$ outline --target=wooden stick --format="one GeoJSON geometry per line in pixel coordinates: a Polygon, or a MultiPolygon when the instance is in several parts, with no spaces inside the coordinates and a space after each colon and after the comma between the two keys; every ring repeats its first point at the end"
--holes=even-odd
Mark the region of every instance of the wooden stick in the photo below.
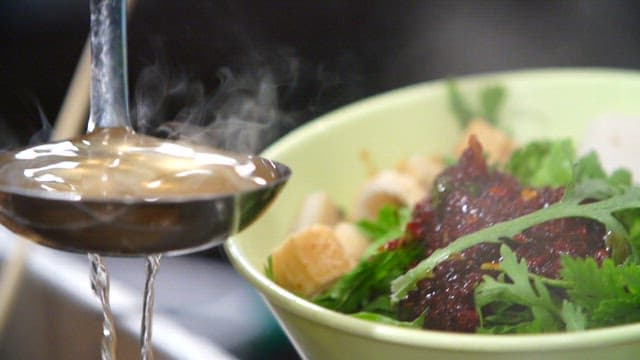
{"type": "Polygon", "coordinates": [[[89,91],[91,79],[91,67],[90,60],[91,51],[88,39],[85,44],[68,89],[63,103],[58,114],[51,137],[52,141],[66,139],[78,135],[83,131],[85,125],[89,107],[89,91]]]}

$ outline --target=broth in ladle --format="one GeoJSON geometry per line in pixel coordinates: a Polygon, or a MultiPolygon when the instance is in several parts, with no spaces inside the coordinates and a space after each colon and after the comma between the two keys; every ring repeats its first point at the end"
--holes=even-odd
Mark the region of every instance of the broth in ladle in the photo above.
{"type": "Polygon", "coordinates": [[[0,188],[14,192],[27,194],[38,192],[40,196],[78,200],[94,200],[103,199],[120,201],[161,198],[181,199],[244,191],[263,186],[278,178],[273,163],[252,155],[244,155],[177,142],[173,142],[134,133],[124,128],[102,128],[88,134],[71,140],[36,146],[0,156],[0,188]]]}
{"type": "Polygon", "coordinates": [[[194,251],[220,243],[225,237],[249,224],[275,194],[288,176],[288,169],[280,164],[252,155],[243,155],[181,142],[174,142],[138,134],[124,128],[100,128],[91,133],[74,139],[36,146],[0,155],[0,221],[11,229],[47,246],[68,250],[116,255],[142,255],[160,253],[174,254],[194,251]]]}

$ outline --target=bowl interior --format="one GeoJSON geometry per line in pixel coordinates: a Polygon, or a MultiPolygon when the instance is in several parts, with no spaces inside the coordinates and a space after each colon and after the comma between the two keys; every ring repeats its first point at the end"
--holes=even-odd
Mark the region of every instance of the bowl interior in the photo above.
{"type": "MultiPolygon", "coordinates": [[[[424,344],[474,348],[480,340],[484,347],[552,347],[591,345],[608,341],[615,337],[622,341],[640,338],[640,324],[572,334],[510,337],[500,336],[480,337],[476,335],[441,336],[435,332],[401,329],[370,323],[327,311],[294,296],[273,283],[263,273],[267,257],[285,237],[304,195],[314,190],[326,190],[342,207],[349,208],[367,173],[361,154],[365,151],[379,168],[391,166],[400,159],[416,153],[448,154],[458,141],[459,127],[450,111],[444,81],[436,81],[400,89],[361,101],[326,115],[290,133],[264,152],[264,156],[291,166],[293,174],[288,184],[267,213],[246,231],[228,240],[225,246],[233,265],[271,302],[299,314],[335,327],[358,332],[366,336],[381,337],[415,345],[424,344]]],[[[570,137],[579,142],[589,122],[599,117],[613,115],[640,115],[640,102],[636,98],[640,91],[640,73],[605,69],[549,69],[495,74],[462,78],[457,81],[463,93],[475,101],[479,88],[498,83],[507,88],[507,97],[501,114],[502,124],[519,142],[543,137],[560,138],[570,137]]]]}

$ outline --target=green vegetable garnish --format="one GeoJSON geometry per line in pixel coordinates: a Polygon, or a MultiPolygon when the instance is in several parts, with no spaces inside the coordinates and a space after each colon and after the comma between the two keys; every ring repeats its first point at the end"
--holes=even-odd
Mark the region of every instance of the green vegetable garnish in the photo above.
{"type": "Polygon", "coordinates": [[[532,142],[514,152],[506,165],[506,170],[519,180],[521,184],[528,186],[535,187],[550,186],[554,187],[568,185],[573,179],[573,168],[575,161],[575,151],[571,140],[562,140],[560,141],[538,141],[532,142]]]}
{"type": "Polygon", "coordinates": [[[359,312],[351,315],[354,317],[365,320],[403,327],[414,328],[422,328],[427,311],[423,312],[423,313],[414,320],[410,322],[400,321],[397,320],[392,317],[370,312],[359,312]]]}
{"type": "Polygon", "coordinates": [[[517,262],[515,256],[507,246],[503,245],[500,252],[504,259],[499,265],[504,274],[495,279],[486,276],[475,291],[475,299],[477,310],[482,320],[478,332],[487,333],[526,333],[558,331],[562,330],[571,331],[640,322],[640,267],[636,264],[626,263],[618,266],[610,259],[605,259],[600,267],[593,258],[573,258],[567,255],[561,258],[562,268],[560,272],[561,281],[549,282],[545,285],[542,277],[528,273],[525,260],[517,262]],[[566,290],[569,299],[561,300],[557,296],[553,297],[547,287],[549,284],[566,290]],[[490,315],[483,316],[484,312],[490,315]]]}
{"type": "Polygon", "coordinates": [[[462,95],[459,90],[454,80],[451,79],[447,81],[447,87],[449,102],[451,110],[456,117],[460,124],[462,128],[466,128],[468,124],[475,116],[475,114],[471,107],[466,100],[462,95]]]}
{"type": "Polygon", "coordinates": [[[273,280],[274,280],[273,272],[272,257],[270,254],[267,259],[267,262],[264,269],[264,272],[268,279],[273,280]]]}
{"type": "MultiPolygon", "coordinates": [[[[485,275],[482,282],[475,288],[475,296],[476,310],[481,317],[480,332],[497,333],[524,333],[557,331],[564,328],[563,314],[541,277],[529,274],[526,260],[517,260],[516,256],[507,245],[503,244],[500,249],[501,258],[500,268],[503,273],[496,279],[485,275]],[[484,307],[490,307],[490,316],[482,317],[484,307]],[[518,317],[513,315],[519,313],[518,317]]],[[[573,316],[569,312],[576,307],[567,309],[567,317],[573,316]]],[[[574,326],[580,326],[576,320],[574,326]]]]}
{"type": "Polygon", "coordinates": [[[628,263],[621,265],[617,265],[610,259],[605,259],[600,267],[593,258],[577,259],[569,257],[561,258],[562,268],[560,272],[562,278],[573,284],[567,291],[570,298],[575,304],[583,309],[586,315],[586,328],[592,328],[631,323],[640,321],[640,265],[628,263]]]}
{"type": "Polygon", "coordinates": [[[404,235],[404,229],[411,216],[411,211],[407,208],[398,208],[391,206],[385,206],[379,211],[378,218],[374,221],[362,220],[357,223],[358,227],[368,238],[372,239],[372,243],[363,254],[363,258],[367,258],[377,252],[379,248],[389,241],[396,239],[404,235]]]}
{"type": "Polygon", "coordinates": [[[493,125],[497,125],[499,121],[499,111],[504,101],[506,94],[505,89],[501,86],[496,85],[483,88],[480,92],[479,96],[480,100],[479,109],[474,109],[469,102],[461,93],[454,79],[447,80],[447,88],[450,107],[452,111],[462,128],[466,128],[470,121],[476,118],[482,118],[493,125]]]}
{"type": "MultiPolygon", "coordinates": [[[[336,310],[345,313],[353,313],[365,308],[374,299],[378,296],[389,296],[390,282],[405,271],[410,263],[420,258],[422,254],[422,248],[416,244],[402,246],[394,250],[381,252],[361,261],[354,269],[339,280],[327,291],[314,299],[314,302],[324,307],[336,310]]],[[[392,304],[389,301],[389,309],[376,309],[380,312],[392,312],[391,308],[392,304]]]]}
{"type": "Polygon", "coordinates": [[[386,315],[394,315],[393,306],[389,300],[390,281],[402,274],[411,263],[421,258],[423,250],[419,244],[415,243],[404,244],[392,250],[379,251],[379,248],[387,242],[398,238],[403,235],[405,225],[409,218],[409,209],[397,209],[388,207],[381,210],[378,219],[372,222],[364,221],[359,224],[366,234],[372,237],[372,245],[367,249],[366,254],[355,268],[339,280],[329,289],[314,299],[314,302],[324,307],[336,310],[345,313],[353,313],[364,310],[386,315]]]}
{"type": "Polygon", "coordinates": [[[496,85],[487,87],[482,90],[480,95],[481,105],[481,110],[480,114],[482,118],[492,124],[497,125],[499,121],[499,111],[505,99],[506,95],[505,89],[501,86],[496,85]]]}

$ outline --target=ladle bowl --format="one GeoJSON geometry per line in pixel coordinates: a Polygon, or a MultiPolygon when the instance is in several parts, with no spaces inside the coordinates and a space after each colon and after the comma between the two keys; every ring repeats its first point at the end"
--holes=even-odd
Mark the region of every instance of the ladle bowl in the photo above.
{"type": "Polygon", "coordinates": [[[138,256],[157,253],[175,255],[197,251],[220,244],[224,239],[251,224],[275,197],[288,179],[290,171],[286,166],[273,162],[273,168],[277,175],[277,179],[257,188],[235,193],[202,195],[185,198],[133,199],[112,199],[78,200],[60,193],[58,197],[43,191],[22,191],[18,189],[0,188],[0,222],[11,230],[46,246],[80,252],[119,256],[138,256]]]}

